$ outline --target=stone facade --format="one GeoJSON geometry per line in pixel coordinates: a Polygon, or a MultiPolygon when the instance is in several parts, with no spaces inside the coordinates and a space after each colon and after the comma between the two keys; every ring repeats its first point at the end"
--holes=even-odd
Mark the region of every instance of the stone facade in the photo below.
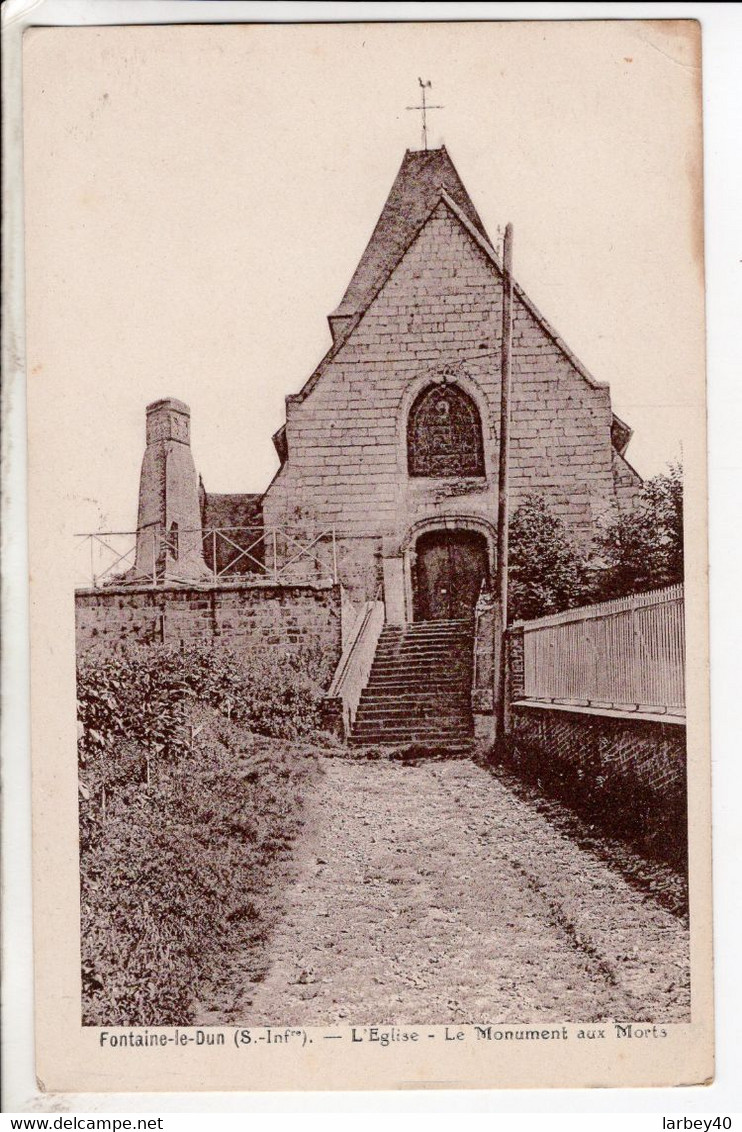
{"type": "MultiPolygon", "coordinates": [[[[263,496],[211,496],[198,486],[188,445],[188,408],[170,399],[148,407],[148,441],[142,473],[137,568],[142,577],[150,570],[156,538],[165,539],[165,580],[201,581],[205,570],[260,574],[265,567],[280,577],[280,531],[284,531],[285,560],[294,563],[296,543],[334,529],[330,576],[340,580],[354,604],[383,597],[388,622],[451,616],[417,600],[422,574],[445,595],[448,588],[434,575],[442,554],[457,555],[456,543],[469,540],[471,560],[485,589],[495,570],[503,283],[501,263],[446,150],[407,152],[375,230],[337,310],[329,318],[334,344],[300,393],[286,398],[286,423],[273,437],[282,465],[263,496]],[[184,547],[182,533],[179,560],[170,546],[179,529],[200,524],[205,527],[266,527],[272,540],[247,557],[213,535],[184,547]],[[425,402],[431,444],[449,428],[448,449],[410,461],[411,409],[425,402]],[[456,468],[453,417],[476,420],[471,446],[456,468]],[[429,555],[424,572],[416,564],[425,547],[429,555]]],[[[513,322],[510,494],[511,512],[530,493],[540,493],[577,540],[588,546],[601,516],[632,501],[641,481],[624,458],[631,430],[612,413],[608,386],[594,380],[516,285],[513,322]]],[[[328,572],[307,556],[296,567],[308,581],[328,572]]]]}
{"type": "MultiPolygon", "coordinates": [[[[415,540],[426,530],[447,525],[484,532],[495,565],[502,297],[502,273],[496,256],[469,213],[441,187],[429,213],[371,298],[361,289],[361,309],[349,312],[346,302],[333,348],[300,394],[287,398],[287,420],[280,436],[282,468],[264,496],[263,511],[268,525],[286,523],[296,508],[319,527],[334,525],[339,535],[342,578],[355,598],[369,600],[381,588],[387,601],[405,620],[411,617],[415,540]],[[433,383],[454,385],[468,394],[480,413],[484,443],[483,476],[411,476],[408,471],[407,425],[410,408],[420,392],[433,383]]],[[[542,493],[578,539],[589,543],[598,517],[631,497],[641,481],[621,455],[631,433],[612,414],[608,388],[590,377],[520,290],[515,290],[511,443],[511,509],[531,492],[542,493]]],[[[409,194],[415,195],[414,160],[408,160],[409,194]]],[[[451,163],[443,149],[437,161],[443,171],[451,163]]]]}
{"type": "MultiPolygon", "coordinates": [[[[391,535],[400,545],[409,527],[424,517],[470,514],[489,522],[496,513],[502,281],[455,217],[441,204],[345,345],[332,360],[312,390],[288,401],[286,433],[289,458],[263,500],[267,521],[287,515],[298,504],[321,524],[334,523],[347,535],[391,535]],[[407,472],[406,427],[408,409],[416,394],[431,382],[448,380],[468,391],[481,410],[485,444],[485,477],[468,480],[451,478],[412,479],[407,472]]],[[[513,506],[530,490],[543,490],[573,528],[588,533],[593,519],[613,501],[610,399],[607,387],[587,384],[521,301],[515,304],[511,441],[513,506]]]]}

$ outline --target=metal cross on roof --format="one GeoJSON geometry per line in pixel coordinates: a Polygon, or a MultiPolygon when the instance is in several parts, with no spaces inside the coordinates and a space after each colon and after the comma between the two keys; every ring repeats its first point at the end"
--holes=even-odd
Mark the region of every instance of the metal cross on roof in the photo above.
{"type": "Polygon", "coordinates": [[[421,78],[417,78],[422,92],[422,101],[420,106],[407,106],[406,110],[418,110],[422,112],[422,133],[423,149],[427,151],[428,147],[427,140],[427,111],[434,109],[441,109],[445,107],[438,105],[428,105],[426,102],[426,89],[432,89],[432,82],[428,81],[424,82],[421,78]]]}

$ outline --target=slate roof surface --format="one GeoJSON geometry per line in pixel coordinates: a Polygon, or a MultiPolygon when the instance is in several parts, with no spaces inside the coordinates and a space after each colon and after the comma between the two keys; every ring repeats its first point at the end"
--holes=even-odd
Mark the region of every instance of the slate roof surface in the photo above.
{"type": "Polygon", "coordinates": [[[431,150],[407,151],[384,207],[366,248],[340,304],[331,317],[350,316],[364,309],[436,205],[443,189],[451,197],[484,239],[488,239],[484,226],[445,148],[431,150]]]}

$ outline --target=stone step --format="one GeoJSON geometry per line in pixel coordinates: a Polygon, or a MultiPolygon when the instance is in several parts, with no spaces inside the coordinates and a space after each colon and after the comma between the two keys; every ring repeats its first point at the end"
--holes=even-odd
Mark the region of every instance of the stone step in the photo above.
{"type": "Polygon", "coordinates": [[[410,673],[409,669],[400,669],[396,676],[394,672],[378,673],[369,682],[363,690],[362,696],[377,689],[387,690],[390,682],[398,683],[403,686],[408,683],[414,684],[414,688],[410,688],[410,693],[414,692],[419,695],[420,689],[432,695],[442,692],[449,692],[452,688],[469,689],[471,684],[471,672],[456,672],[449,668],[439,673],[435,678],[428,669],[410,673]]]}
{"type": "MultiPolygon", "coordinates": [[[[422,685],[422,690],[434,695],[439,692],[448,691],[456,687],[469,689],[471,682],[471,673],[455,673],[449,668],[438,675],[435,679],[429,669],[412,674],[407,670],[400,670],[394,682],[404,685],[409,682],[415,685],[414,690],[418,694],[422,685]]],[[[380,688],[385,690],[393,677],[395,673],[389,672],[382,674],[377,674],[376,678],[369,681],[362,695],[380,688]]]]}
{"type": "Polygon", "coordinates": [[[456,679],[432,680],[427,675],[423,678],[411,680],[402,675],[397,678],[386,678],[369,683],[361,695],[361,700],[377,699],[394,700],[406,702],[438,702],[445,700],[468,701],[471,690],[471,681],[467,679],[456,679]]]}
{"type": "Polygon", "coordinates": [[[417,711],[408,707],[401,707],[384,708],[380,706],[370,709],[358,709],[356,716],[356,726],[364,722],[372,722],[378,718],[384,718],[393,719],[403,724],[412,726],[437,724],[440,720],[447,725],[456,725],[457,721],[469,726],[473,717],[470,707],[453,708],[447,711],[437,710],[417,711]]]}
{"type": "Polygon", "coordinates": [[[380,648],[376,654],[376,662],[392,660],[419,660],[423,661],[453,658],[470,663],[469,648],[456,649],[448,647],[444,648],[409,648],[404,646],[397,648],[380,648]]]}
{"type": "Polygon", "coordinates": [[[379,640],[379,647],[397,648],[401,647],[430,648],[441,648],[453,646],[465,648],[471,644],[471,634],[443,635],[423,635],[412,637],[407,635],[396,637],[386,637],[382,634],[379,640]]]}
{"type": "Polygon", "coordinates": [[[464,720],[468,724],[472,717],[471,705],[452,706],[448,711],[441,708],[434,708],[419,711],[410,705],[403,707],[388,707],[378,704],[369,707],[363,706],[358,708],[356,714],[356,725],[366,721],[372,721],[379,718],[394,719],[404,722],[409,721],[415,724],[441,719],[448,721],[464,720]]]}
{"type": "Polygon", "coordinates": [[[352,730],[351,741],[354,746],[372,745],[420,745],[448,751],[470,751],[473,727],[470,699],[473,662],[473,624],[469,621],[423,622],[403,628],[387,627],[382,631],[367,686],[363,691],[352,730]]]}
{"type": "MultiPolygon", "coordinates": [[[[390,681],[366,690],[369,696],[376,698],[398,697],[405,696],[412,700],[431,691],[431,682],[426,680],[416,683],[405,681],[390,681]]],[[[435,690],[437,695],[460,699],[468,702],[470,695],[470,688],[468,682],[452,682],[445,684],[436,681],[435,690]]]]}
{"type": "Polygon", "coordinates": [[[427,669],[419,669],[411,672],[408,668],[391,669],[380,673],[373,674],[366,689],[387,688],[389,684],[402,685],[409,685],[410,688],[435,690],[455,687],[468,688],[471,682],[471,672],[457,672],[448,667],[437,671],[431,671],[427,669]]]}
{"type": "Polygon", "coordinates": [[[470,632],[474,622],[467,620],[450,621],[441,619],[432,621],[421,621],[409,623],[405,626],[385,625],[382,632],[386,634],[395,633],[411,636],[423,633],[470,632]]]}
{"type": "Polygon", "coordinates": [[[369,684],[377,677],[395,673],[429,677],[457,678],[463,681],[470,678],[473,667],[470,663],[457,662],[448,657],[439,661],[427,663],[398,661],[386,661],[378,662],[372,669],[369,680],[369,684]]]}
{"type": "Polygon", "coordinates": [[[393,666],[383,668],[373,672],[367,687],[373,687],[387,682],[391,679],[395,682],[404,683],[427,684],[432,687],[442,684],[449,685],[453,682],[462,685],[469,684],[471,680],[471,670],[457,670],[453,665],[442,665],[435,668],[431,667],[393,666]]]}
{"type": "Polygon", "coordinates": [[[435,665],[403,664],[387,665],[383,668],[372,669],[367,687],[372,685],[377,679],[387,679],[391,676],[400,676],[403,680],[407,677],[411,679],[438,680],[448,683],[453,680],[463,683],[471,680],[472,666],[462,665],[443,664],[435,665]]]}
{"type": "Polygon", "coordinates": [[[387,637],[382,633],[378,643],[379,647],[425,647],[438,648],[447,647],[454,644],[464,648],[472,643],[472,633],[437,635],[421,635],[411,636],[407,634],[399,636],[387,637]]]}
{"type": "MultiPolygon", "coordinates": [[[[473,627],[473,621],[469,618],[462,619],[437,619],[424,621],[424,620],[409,623],[400,630],[409,634],[414,634],[419,632],[451,630],[455,629],[464,630],[471,630],[473,627]]],[[[386,629],[395,629],[398,627],[387,626],[386,629]]]]}
{"type": "Polygon", "coordinates": [[[467,670],[472,668],[472,662],[468,659],[447,655],[437,657],[425,658],[382,658],[375,661],[371,671],[372,676],[377,671],[384,671],[392,669],[407,670],[428,671],[449,668],[460,670],[467,670]]]}
{"type": "Polygon", "coordinates": [[[375,659],[436,659],[449,656],[470,660],[471,643],[467,642],[465,646],[444,645],[440,646],[430,646],[426,645],[412,646],[405,644],[390,646],[378,646],[375,659]]]}
{"type": "Polygon", "coordinates": [[[423,632],[411,632],[383,630],[379,638],[381,642],[405,640],[411,642],[422,641],[440,642],[454,640],[463,641],[472,638],[472,632],[468,629],[446,629],[442,630],[427,630],[423,632]]]}
{"type": "Polygon", "coordinates": [[[473,669],[473,658],[444,654],[438,656],[421,658],[417,657],[403,657],[397,656],[383,657],[374,661],[371,671],[372,675],[374,670],[381,666],[385,667],[394,666],[401,668],[408,668],[412,667],[423,670],[449,665],[459,670],[473,669]]]}
{"type": "Polygon", "coordinates": [[[404,650],[384,651],[375,658],[375,663],[390,662],[422,662],[420,663],[443,661],[447,659],[454,659],[461,663],[472,664],[472,659],[468,650],[441,649],[436,651],[410,650],[404,650]]]}
{"type": "Polygon", "coordinates": [[[459,733],[447,732],[438,733],[430,732],[405,732],[395,729],[377,729],[354,733],[351,737],[351,743],[355,746],[405,744],[437,745],[441,746],[471,744],[473,740],[472,732],[464,731],[459,733]]]}

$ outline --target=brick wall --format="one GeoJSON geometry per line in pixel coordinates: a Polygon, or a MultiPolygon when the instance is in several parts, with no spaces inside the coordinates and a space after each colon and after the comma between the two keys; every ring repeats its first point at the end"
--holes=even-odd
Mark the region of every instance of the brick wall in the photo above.
{"type": "Polygon", "coordinates": [[[502,757],[506,765],[550,795],[557,797],[610,833],[629,839],[639,850],[684,870],[687,860],[686,765],[685,727],[681,725],[511,704],[509,749],[502,757]]]}
{"type": "MultiPolygon", "coordinates": [[[[496,487],[502,287],[495,268],[450,211],[441,202],[348,339],[307,391],[287,401],[288,460],[263,499],[266,524],[281,524],[296,506],[319,527],[335,523],[340,536],[370,535],[400,542],[415,521],[432,516],[472,515],[492,521],[496,515],[496,487]],[[452,367],[455,378],[476,399],[482,416],[487,475],[479,480],[410,479],[406,459],[406,415],[413,398],[442,364],[452,367]]],[[[513,508],[530,491],[541,491],[578,537],[589,538],[594,520],[615,498],[610,402],[607,387],[588,382],[519,298],[514,312],[511,487],[513,508]]]]}
{"type": "Polygon", "coordinates": [[[140,643],[163,642],[177,645],[182,642],[206,643],[219,640],[231,647],[260,642],[285,650],[306,644],[319,645],[328,659],[328,667],[333,671],[341,654],[341,595],[339,586],[276,586],[252,583],[220,587],[142,588],[78,591],[76,595],[76,630],[78,651],[101,644],[108,648],[131,641],[140,643]]]}

